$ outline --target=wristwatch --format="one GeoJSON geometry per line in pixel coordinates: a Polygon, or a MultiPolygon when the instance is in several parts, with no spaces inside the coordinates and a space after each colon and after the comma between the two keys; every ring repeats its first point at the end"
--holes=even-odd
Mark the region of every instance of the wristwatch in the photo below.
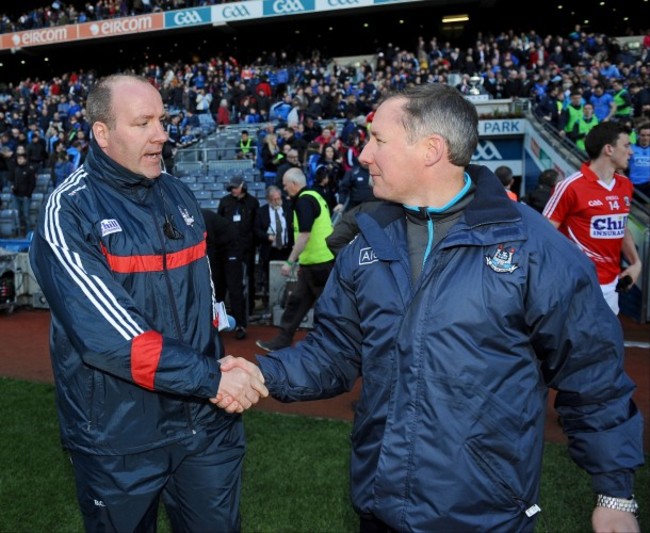
{"type": "Polygon", "coordinates": [[[638,518],[639,506],[633,494],[629,499],[613,497],[598,493],[597,498],[596,506],[601,507],[608,508],[631,513],[638,518]]]}

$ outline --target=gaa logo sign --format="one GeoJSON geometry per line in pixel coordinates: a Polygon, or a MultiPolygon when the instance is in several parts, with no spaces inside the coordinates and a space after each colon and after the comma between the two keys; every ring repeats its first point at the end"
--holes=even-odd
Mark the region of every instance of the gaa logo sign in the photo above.
{"type": "MultiPolygon", "coordinates": [[[[271,3],[270,8],[270,12],[264,14],[289,14],[293,13],[307,11],[301,0],[276,0],[271,3]]],[[[265,4],[265,12],[267,6],[265,4]]]]}
{"type": "Polygon", "coordinates": [[[483,161],[498,160],[502,160],[503,158],[501,154],[493,142],[489,141],[480,141],[472,157],[473,161],[479,160],[483,161]]]}
{"type": "Polygon", "coordinates": [[[174,23],[177,25],[188,25],[197,24],[203,22],[200,16],[197,12],[193,10],[194,11],[182,11],[174,15],[174,23]]]}
{"type": "Polygon", "coordinates": [[[210,21],[204,21],[199,12],[195,10],[189,11],[181,11],[175,14],[173,18],[173,24],[177,26],[186,26],[199,24],[204,23],[210,21]]]}
{"type": "Polygon", "coordinates": [[[245,5],[231,5],[223,8],[221,12],[223,19],[238,19],[251,17],[251,14],[248,9],[245,5]]]}

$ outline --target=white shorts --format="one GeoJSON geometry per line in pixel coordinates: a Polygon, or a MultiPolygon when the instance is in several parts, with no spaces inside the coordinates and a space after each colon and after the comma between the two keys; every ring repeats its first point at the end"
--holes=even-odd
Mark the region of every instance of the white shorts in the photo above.
{"type": "Polygon", "coordinates": [[[618,277],[614,281],[608,284],[601,284],[600,286],[604,297],[607,303],[614,313],[618,316],[619,310],[619,293],[615,291],[618,281],[618,277]]]}

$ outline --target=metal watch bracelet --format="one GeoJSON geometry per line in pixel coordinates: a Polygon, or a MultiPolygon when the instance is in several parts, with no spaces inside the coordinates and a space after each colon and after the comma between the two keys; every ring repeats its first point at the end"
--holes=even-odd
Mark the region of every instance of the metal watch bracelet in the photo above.
{"type": "Polygon", "coordinates": [[[601,507],[608,508],[631,513],[638,517],[639,506],[634,496],[629,499],[613,497],[598,493],[597,498],[596,506],[601,507]]]}

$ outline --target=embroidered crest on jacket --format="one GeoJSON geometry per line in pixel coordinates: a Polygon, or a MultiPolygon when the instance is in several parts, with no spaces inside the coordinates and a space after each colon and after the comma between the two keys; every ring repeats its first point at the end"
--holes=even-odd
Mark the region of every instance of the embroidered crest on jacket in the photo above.
{"type": "Polygon", "coordinates": [[[513,247],[507,248],[502,244],[500,244],[493,256],[485,256],[486,263],[491,269],[498,273],[513,273],[519,266],[519,264],[513,262],[513,256],[516,250],[513,247]]]}

